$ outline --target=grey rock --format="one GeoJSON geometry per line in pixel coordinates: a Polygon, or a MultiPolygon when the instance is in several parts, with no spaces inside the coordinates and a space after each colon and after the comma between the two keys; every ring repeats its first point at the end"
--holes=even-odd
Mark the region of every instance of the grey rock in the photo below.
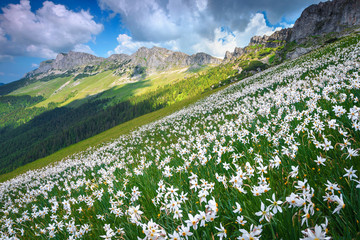
{"type": "Polygon", "coordinates": [[[42,77],[44,76],[43,74],[46,73],[53,74],[53,70],[57,70],[57,72],[65,72],[80,66],[92,64],[97,64],[101,63],[104,59],[105,58],[97,57],[95,56],[87,53],[75,52],[71,51],[68,53],[61,53],[57,55],[56,59],[52,60],[49,60],[41,62],[39,68],[38,68],[33,71],[30,72],[25,76],[30,77],[36,75],[42,74],[42,77]]]}
{"type": "Polygon", "coordinates": [[[158,47],[154,47],[150,49],[143,47],[131,56],[131,60],[130,65],[134,66],[138,66],[145,67],[151,70],[163,70],[170,69],[176,67],[186,67],[194,65],[199,65],[197,66],[212,64],[217,64],[221,63],[221,60],[213,57],[205,53],[198,53],[190,56],[184,53],[180,52],[174,52],[170,50],[163,48],[158,47]]]}
{"type": "Polygon", "coordinates": [[[75,67],[84,65],[93,64],[99,63],[103,61],[104,59],[87,53],[77,52],[70,51],[70,52],[66,54],[62,53],[58,54],[56,58],[52,63],[52,68],[62,70],[69,70],[75,67]]]}
{"type": "Polygon", "coordinates": [[[189,61],[190,65],[197,65],[201,66],[202,65],[213,64],[217,64],[221,63],[221,60],[217,58],[215,58],[208,54],[201,52],[199,53],[197,53],[190,56],[188,56],[189,61]]]}
{"type": "Polygon", "coordinates": [[[228,62],[229,61],[234,60],[242,56],[243,54],[247,53],[247,52],[246,48],[235,47],[234,51],[235,52],[231,53],[228,51],[225,53],[224,62],[228,62]]]}
{"type": "Polygon", "coordinates": [[[313,50],[315,48],[309,47],[311,48],[306,48],[298,47],[300,48],[296,48],[293,52],[288,53],[286,57],[287,59],[291,59],[291,60],[299,57],[300,56],[305,54],[313,50]]]}
{"type": "Polygon", "coordinates": [[[252,37],[250,41],[249,46],[258,45],[262,45],[267,48],[272,47],[270,48],[275,48],[282,45],[288,41],[291,35],[292,29],[290,28],[285,28],[287,29],[282,29],[273,33],[272,35],[268,36],[267,35],[261,36],[256,36],[252,37]]]}
{"type": "Polygon", "coordinates": [[[253,36],[250,40],[249,46],[260,45],[265,44],[269,38],[269,36],[265,35],[261,36],[253,36]]]}
{"type": "Polygon", "coordinates": [[[352,26],[360,25],[360,0],[333,0],[335,1],[322,2],[318,4],[311,5],[303,11],[300,17],[296,21],[293,27],[291,36],[290,41],[295,41],[301,43],[305,41],[307,37],[312,36],[320,35],[332,32],[340,32],[352,26]]]}
{"type": "Polygon", "coordinates": [[[225,52],[224,61],[229,60],[233,57],[233,54],[231,52],[227,51],[225,52]]]}
{"type": "Polygon", "coordinates": [[[112,54],[111,56],[106,59],[109,62],[122,62],[130,59],[130,56],[126,54],[112,54]]]}

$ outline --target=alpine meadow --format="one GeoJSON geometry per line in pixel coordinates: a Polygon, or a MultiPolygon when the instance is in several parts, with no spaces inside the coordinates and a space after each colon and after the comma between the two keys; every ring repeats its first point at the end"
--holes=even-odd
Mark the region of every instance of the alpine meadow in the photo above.
{"type": "MultiPolygon", "coordinates": [[[[241,240],[278,239],[326,240],[331,239],[360,239],[360,0],[333,0],[307,6],[291,27],[274,31],[269,35],[253,36],[247,46],[226,52],[223,60],[204,53],[188,54],[159,47],[142,47],[130,55],[121,53],[104,58],[81,52],[58,53],[55,59],[43,61],[38,68],[26,74],[22,79],[0,86],[0,174],[0,239],[136,239],[148,240],[237,239],[241,240]]],[[[102,12],[105,5],[99,1],[102,12]]]]}

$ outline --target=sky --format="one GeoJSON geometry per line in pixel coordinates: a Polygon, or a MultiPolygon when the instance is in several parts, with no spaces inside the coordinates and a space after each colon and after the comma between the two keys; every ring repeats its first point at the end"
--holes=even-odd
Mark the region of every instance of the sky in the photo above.
{"type": "Polygon", "coordinates": [[[192,54],[199,52],[204,52],[219,58],[223,58],[226,51],[233,51],[235,47],[243,47],[247,45],[253,35],[269,35],[275,31],[292,26],[303,10],[309,5],[321,2],[317,0],[54,0],[50,1],[32,0],[0,0],[0,82],[7,83],[20,79],[26,73],[37,68],[42,61],[56,58],[57,53],[73,51],[86,52],[102,57],[108,57],[112,54],[122,53],[131,54],[142,46],[149,47],[157,46],[192,54]]]}

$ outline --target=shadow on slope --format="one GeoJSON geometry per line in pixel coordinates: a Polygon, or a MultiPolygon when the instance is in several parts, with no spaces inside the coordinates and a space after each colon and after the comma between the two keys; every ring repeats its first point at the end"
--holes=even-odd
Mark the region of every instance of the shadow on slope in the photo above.
{"type": "MultiPolygon", "coordinates": [[[[76,108],[63,107],[54,109],[39,115],[27,123],[15,128],[2,131],[0,138],[0,174],[8,172],[13,170],[20,166],[46,156],[60,149],[95,135],[119,124],[130,120],[137,117],[164,107],[166,105],[160,104],[154,104],[153,99],[148,99],[133,103],[128,100],[123,101],[112,106],[111,98],[92,100],[83,104],[76,108]]],[[[128,94],[132,95],[136,88],[129,88],[130,92],[128,94]]],[[[148,83],[144,80],[141,87],[145,87],[148,83]]]]}

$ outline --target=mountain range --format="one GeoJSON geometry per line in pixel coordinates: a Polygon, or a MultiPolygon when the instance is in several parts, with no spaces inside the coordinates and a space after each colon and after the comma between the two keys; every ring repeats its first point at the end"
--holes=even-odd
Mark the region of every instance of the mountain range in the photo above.
{"type": "Polygon", "coordinates": [[[134,74],[134,68],[145,68],[149,71],[163,71],[175,68],[189,67],[194,68],[210,64],[218,64],[222,61],[205,53],[197,53],[190,56],[181,52],[175,52],[164,48],[156,47],[149,48],[141,47],[133,55],[119,54],[114,54],[107,58],[97,57],[91,54],[71,51],[68,53],[61,53],[57,55],[56,59],[41,62],[39,68],[36,69],[26,74],[25,78],[30,78],[34,77],[40,79],[52,74],[61,74],[70,71],[75,72],[74,75],[86,71],[85,67],[97,67],[102,66],[102,70],[105,70],[117,68],[117,73],[126,73],[134,74]]]}
{"type": "MultiPolygon", "coordinates": [[[[260,46],[257,51],[268,48],[276,49],[271,53],[278,52],[277,57],[280,57],[282,48],[289,43],[296,43],[300,45],[293,49],[287,49],[286,56],[279,60],[291,59],[295,58],[312,50],[322,43],[333,38],[343,35],[347,32],[352,31],[354,26],[360,25],[360,0],[335,0],[312,5],[305,9],[297,20],[292,28],[283,29],[274,33],[269,36],[256,36],[252,37],[248,46],[243,48],[235,48],[233,52],[226,52],[223,60],[211,56],[205,53],[197,53],[190,56],[181,52],[175,52],[164,48],[156,47],[150,48],[140,47],[138,51],[131,55],[123,54],[114,54],[107,58],[98,57],[87,53],[76,52],[62,53],[58,54],[55,59],[43,61],[38,68],[26,74],[24,78],[15,83],[15,87],[11,87],[7,92],[0,88],[0,95],[8,94],[13,91],[41,79],[63,75],[71,75],[74,77],[81,75],[79,77],[94,75],[107,70],[115,70],[114,75],[133,77],[138,75],[144,77],[149,74],[156,72],[164,72],[172,69],[179,68],[197,69],[207,65],[214,65],[234,60],[254,52],[254,46],[260,46]],[[312,46],[306,48],[299,46],[311,42],[312,46]]],[[[269,54],[265,54],[263,59],[258,55],[258,59],[264,63],[269,64],[269,54]]]]}

